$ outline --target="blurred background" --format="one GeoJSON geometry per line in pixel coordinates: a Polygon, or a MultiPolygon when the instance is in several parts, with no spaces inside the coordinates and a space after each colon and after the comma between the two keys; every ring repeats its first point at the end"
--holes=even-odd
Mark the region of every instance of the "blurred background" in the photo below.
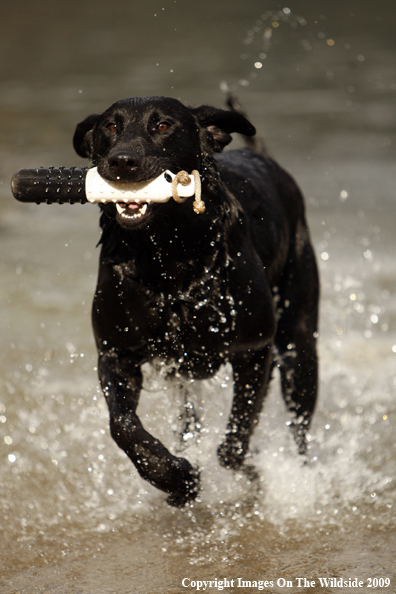
{"type": "MultiPolygon", "coordinates": [[[[396,143],[396,5],[389,1],[289,0],[284,4],[269,0],[157,0],[104,2],[100,0],[18,0],[0,3],[0,313],[0,531],[0,586],[5,594],[179,593],[182,579],[272,579],[275,586],[263,591],[280,592],[276,579],[332,577],[389,579],[396,585],[395,480],[396,356],[395,165],[396,143]],[[185,451],[188,457],[202,466],[203,489],[197,504],[182,511],[167,507],[164,495],[144,483],[109,436],[107,410],[98,386],[95,349],[90,324],[90,310],[97,274],[98,211],[95,206],[21,205],[11,197],[10,180],[13,173],[23,167],[88,165],[74,154],[71,142],[75,125],[90,113],[101,112],[118,99],[131,96],[168,95],[194,106],[206,103],[223,107],[228,89],[233,91],[263,138],[270,154],[294,176],[305,195],[309,223],[320,269],[322,289],[320,350],[321,370],[320,398],[311,431],[308,464],[302,466],[288,431],[276,376],[254,438],[251,461],[259,471],[259,484],[249,485],[244,476],[219,469],[215,454],[224,429],[232,395],[231,369],[224,367],[216,378],[196,386],[196,396],[203,420],[202,436],[185,451]]],[[[161,376],[146,368],[145,391],[140,411],[146,425],[171,448],[175,448],[174,421],[178,395],[175,387],[167,388],[161,376]]],[[[309,591],[336,592],[330,586],[309,591]]]]}

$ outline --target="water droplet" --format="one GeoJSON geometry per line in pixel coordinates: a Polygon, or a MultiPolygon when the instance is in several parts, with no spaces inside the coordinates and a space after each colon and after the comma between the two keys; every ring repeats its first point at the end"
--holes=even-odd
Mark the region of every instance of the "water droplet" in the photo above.
{"type": "Polygon", "coordinates": [[[345,190],[341,190],[340,195],[339,197],[340,201],[345,201],[348,197],[349,195],[347,191],[345,190]]]}

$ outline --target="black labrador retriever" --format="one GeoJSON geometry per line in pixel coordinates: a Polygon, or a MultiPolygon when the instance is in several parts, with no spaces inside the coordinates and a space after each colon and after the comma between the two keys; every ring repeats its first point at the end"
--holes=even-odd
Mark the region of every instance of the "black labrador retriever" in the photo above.
{"type": "Polygon", "coordinates": [[[148,97],[120,100],[100,115],[91,115],[78,125],[74,137],[74,147],[79,156],[90,159],[102,177],[113,182],[142,182],[155,178],[167,170],[174,173],[197,170],[201,178],[205,213],[195,214],[189,199],[181,205],[172,200],[161,204],[107,204],[101,206],[102,245],[98,283],[93,305],[93,325],[99,356],[99,376],[109,409],[111,433],[116,442],[128,455],[142,477],[167,494],[170,505],[181,506],[195,499],[199,490],[199,471],[184,458],[173,455],[161,442],[145,430],[136,412],[142,387],[142,364],[158,358],[172,365],[182,377],[203,379],[212,375],[226,362],[232,363],[234,384],[233,402],[225,437],[218,450],[220,464],[231,469],[243,469],[251,435],[258,421],[273,366],[279,366],[284,400],[291,415],[291,426],[300,454],[306,452],[306,435],[315,405],[318,380],[316,346],[319,286],[317,270],[304,212],[303,198],[293,179],[262,151],[251,149],[255,129],[238,109],[223,110],[208,106],[190,108],[173,98],[148,97]],[[235,131],[248,139],[247,148],[221,153],[235,131]]]}

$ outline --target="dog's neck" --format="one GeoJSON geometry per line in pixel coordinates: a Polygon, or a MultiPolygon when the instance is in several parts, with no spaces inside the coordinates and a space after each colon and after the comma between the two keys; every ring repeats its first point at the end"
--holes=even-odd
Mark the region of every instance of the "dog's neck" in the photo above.
{"type": "Polygon", "coordinates": [[[146,227],[130,231],[124,230],[104,212],[101,218],[103,232],[101,241],[102,247],[101,260],[109,264],[126,265],[130,274],[143,277],[148,274],[162,283],[168,280],[170,284],[183,277],[189,272],[198,277],[219,265],[226,267],[232,256],[229,252],[229,243],[224,243],[224,234],[232,238],[231,245],[236,254],[241,240],[241,223],[238,203],[220,183],[220,189],[214,192],[204,187],[204,198],[207,211],[202,215],[198,215],[193,212],[189,202],[182,204],[169,204],[169,212],[162,215],[157,214],[146,227]]]}

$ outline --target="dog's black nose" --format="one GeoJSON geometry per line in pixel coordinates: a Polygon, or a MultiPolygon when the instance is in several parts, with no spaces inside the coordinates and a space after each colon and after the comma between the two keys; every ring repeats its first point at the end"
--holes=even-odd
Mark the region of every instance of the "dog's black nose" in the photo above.
{"type": "Polygon", "coordinates": [[[108,158],[109,167],[113,174],[117,177],[122,178],[126,178],[138,168],[141,162],[140,156],[133,150],[120,150],[110,154],[108,158]]]}

